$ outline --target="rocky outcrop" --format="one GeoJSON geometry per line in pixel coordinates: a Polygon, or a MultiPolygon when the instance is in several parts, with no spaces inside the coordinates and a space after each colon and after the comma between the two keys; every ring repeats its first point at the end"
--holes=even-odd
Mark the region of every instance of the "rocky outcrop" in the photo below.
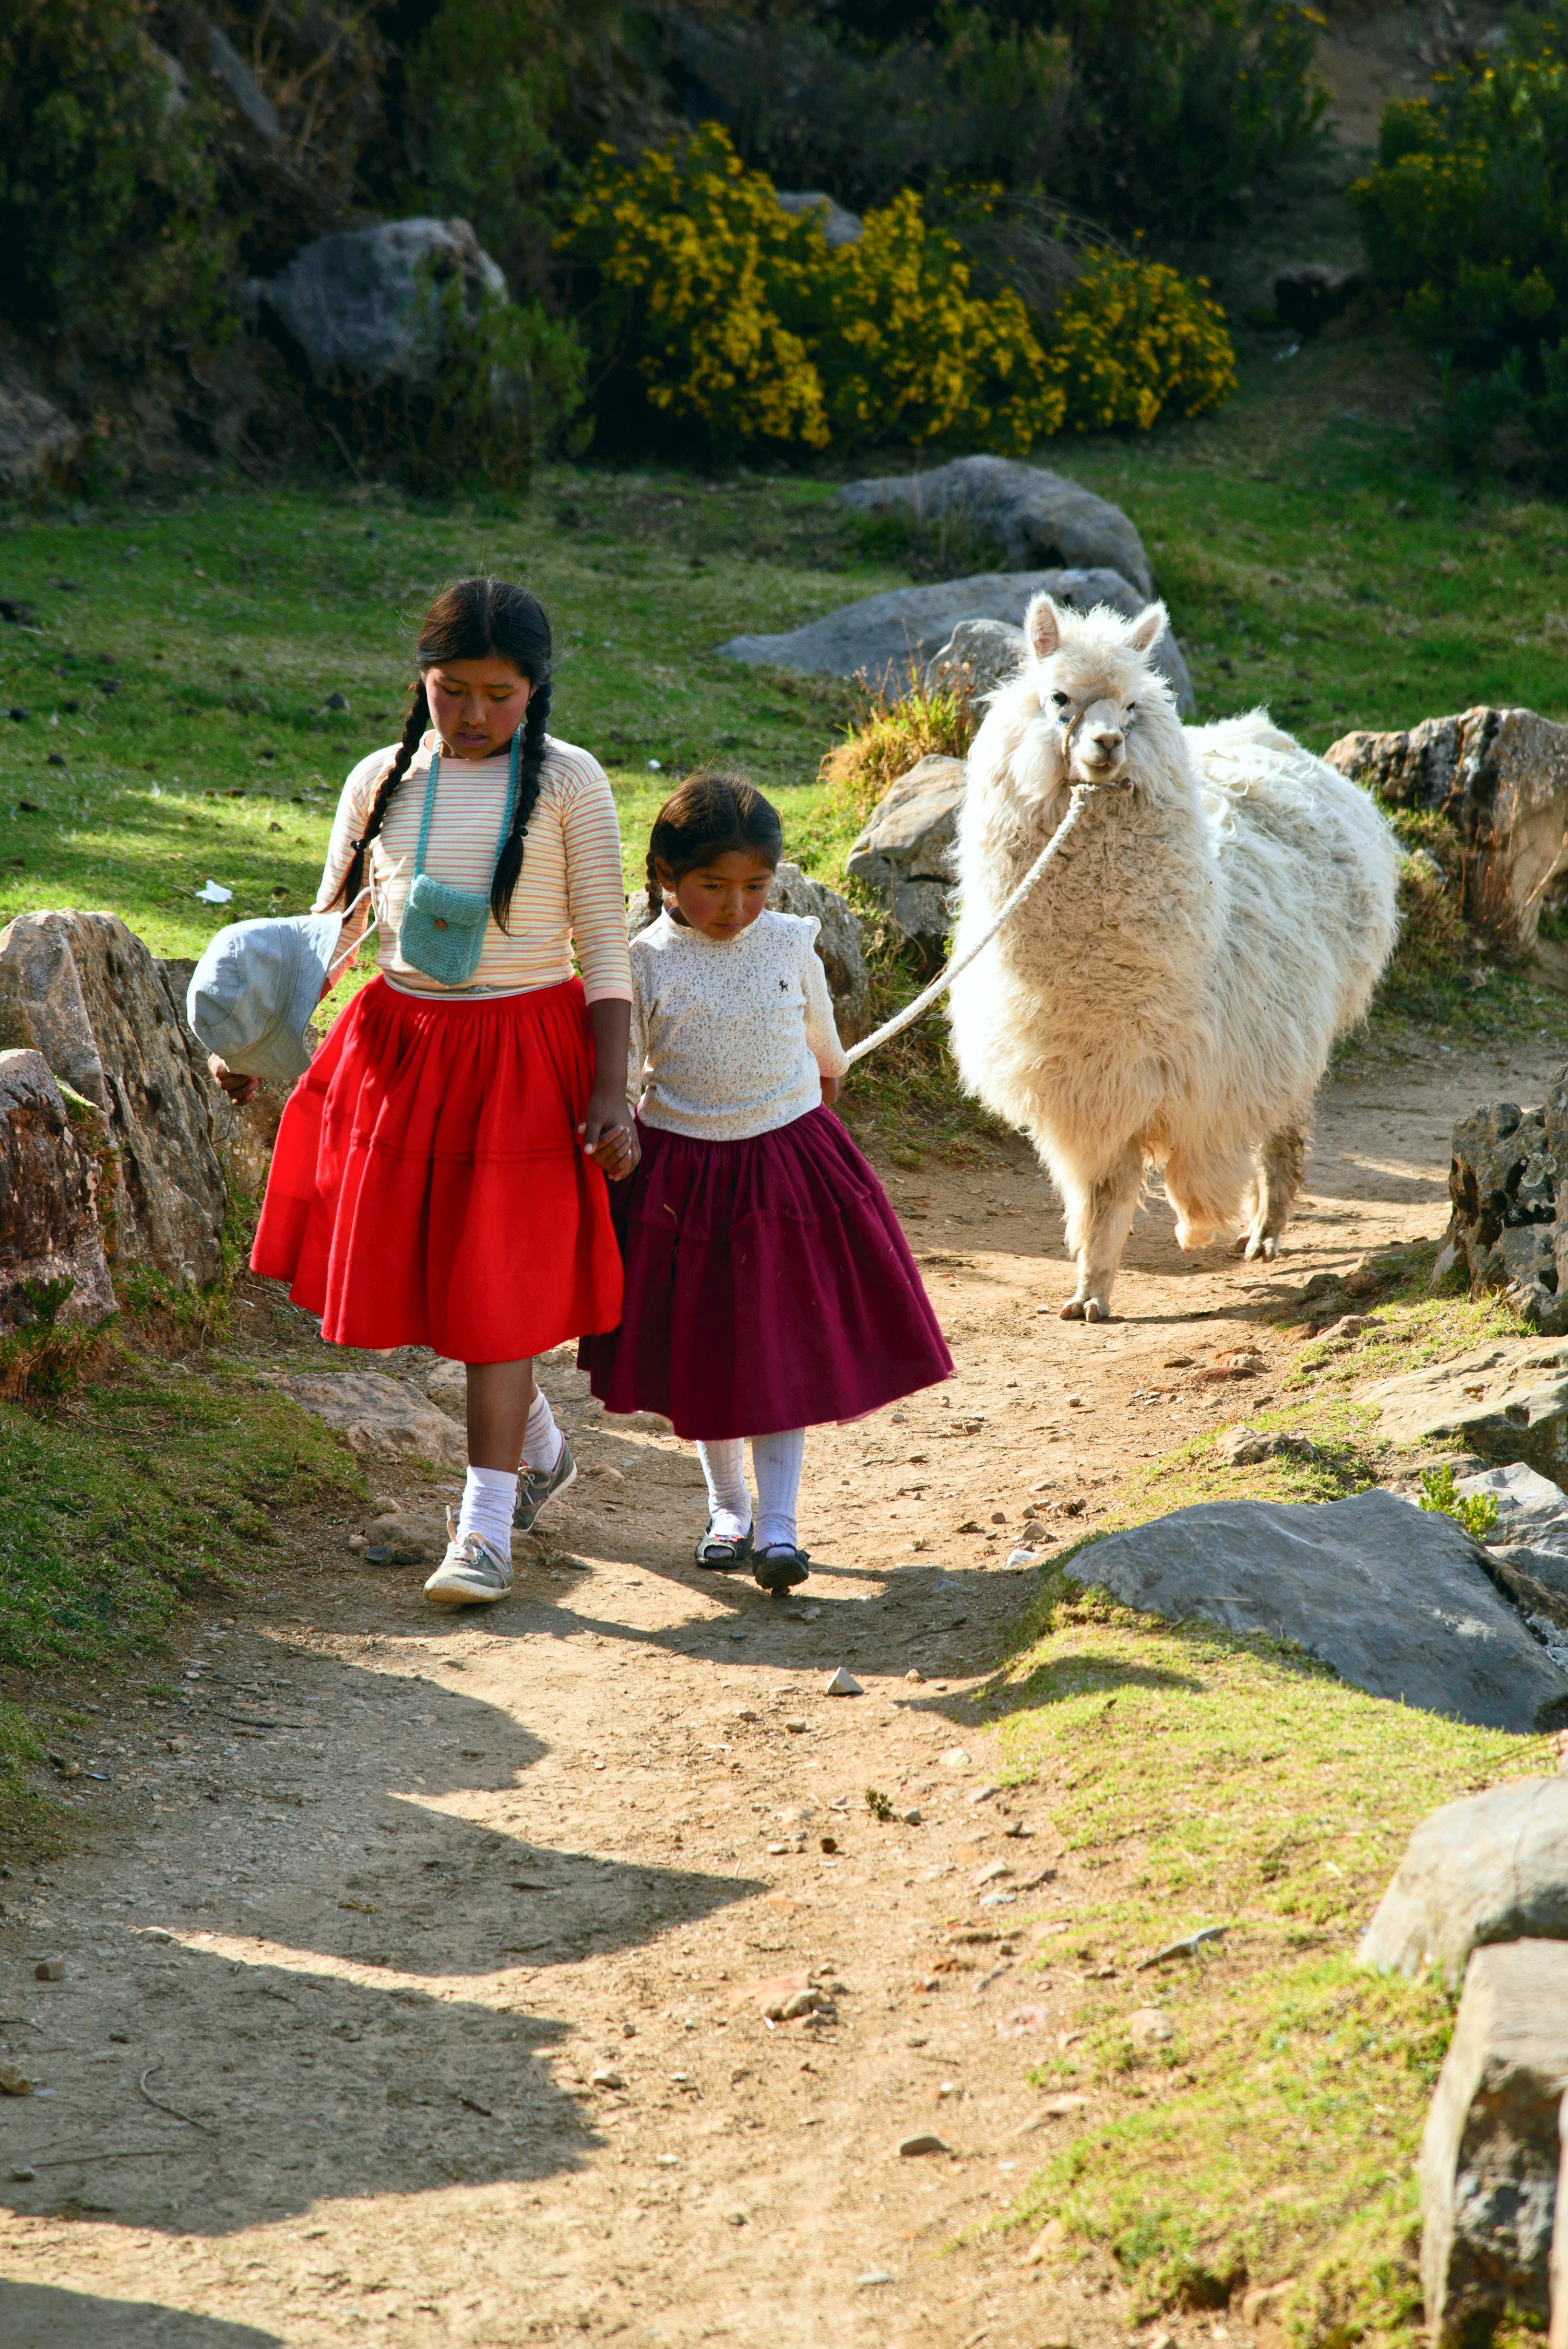
{"type": "Polygon", "coordinates": [[[913,522],[955,523],[995,543],[1012,567],[1099,568],[1118,572],[1146,599],[1153,594],[1151,570],[1139,533],[1119,508],[1052,471],[994,455],[965,457],[913,476],[865,478],[841,489],[841,502],[861,512],[903,514],[913,522]]]}
{"type": "Polygon", "coordinates": [[[1372,1383],[1359,1391],[1357,1399],[1378,1408],[1380,1435],[1403,1448],[1451,1446],[1501,1465],[1521,1460],[1554,1481],[1568,1475],[1568,1340],[1502,1340],[1468,1351],[1447,1361],[1372,1383]]]}
{"type": "Polygon", "coordinates": [[[0,489],[15,494],[62,482],[83,450],[83,436],[79,429],[9,356],[0,361],[0,489]]]}
{"type": "Polygon", "coordinates": [[[508,298],[507,282],[466,221],[413,217],[318,239],[306,245],[276,277],[257,289],[260,319],[319,388],[372,389],[394,382],[422,389],[432,388],[442,359],[439,306],[443,288],[456,277],[467,315],[508,298]]]}
{"type": "Polygon", "coordinates": [[[965,787],[965,761],[932,754],[902,777],[876,806],[846,860],[846,873],[875,893],[887,907],[894,930],[933,965],[940,959],[951,922],[948,897],[953,883],[950,861],[965,787]]]}
{"type": "Polygon", "coordinates": [[[270,1373],[264,1381],[339,1433],[351,1450],[360,1454],[391,1453],[413,1456],[460,1470],[466,1466],[466,1439],[463,1430],[408,1381],[373,1372],[346,1372],[317,1375],[270,1373]]]}
{"type": "MultiPolygon", "coordinates": [[[[847,1043],[858,1040],[871,1026],[870,983],[863,958],[861,920],[846,899],[789,862],[779,863],[767,902],[770,909],[820,922],[816,948],[825,969],[841,1039],[847,1043]]],[[[648,907],[645,892],[639,890],[628,900],[628,937],[638,936],[655,918],[648,907]]]]}
{"type": "Polygon", "coordinates": [[[1436,812],[1456,825],[1466,848],[1465,900],[1467,916],[1482,930],[1522,949],[1534,945],[1542,906],[1568,872],[1568,728],[1525,709],[1480,706],[1457,714],[1427,719],[1403,733],[1353,732],[1324,753],[1328,762],[1394,807],[1436,812]]]}
{"type": "Polygon", "coordinates": [[[105,1123],[88,1102],[63,1093],[42,1055],[35,1050],[0,1050],[0,1332],[70,1322],[96,1323],[115,1311],[115,1301],[100,1232],[98,1197],[105,1123]]]}
{"type": "Polygon", "coordinates": [[[1568,1673],[1558,1668],[1489,1578],[1479,1547],[1447,1516],[1419,1510],[1387,1493],[1374,1491],[1321,1506],[1248,1502],[1200,1505],[1101,1540],[1074,1561],[1077,1578],[1107,1588],[1126,1605],[1180,1622],[1198,1616],[1228,1630],[1286,1640],[1369,1693],[1453,1719],[1524,1733],[1568,1724],[1568,1673]]]}
{"type": "MultiPolygon", "coordinates": [[[[1534,1326],[1552,1335],[1568,1331],[1568,1221],[1558,1226],[1560,1177],[1568,1172],[1568,1072],[1563,1072],[1542,1106],[1526,1110],[1507,1102],[1479,1110],[1455,1125],[1449,1174],[1450,1220],[1438,1260],[1437,1278],[1458,1265],[1467,1275],[1472,1296],[1501,1288],[1534,1326]]],[[[1563,1185],[1564,1205],[1568,1206],[1568,1185],[1563,1185]]]]}
{"type": "MultiPolygon", "coordinates": [[[[769,666],[804,673],[858,678],[899,698],[944,654],[956,629],[968,622],[992,620],[1020,633],[1026,606],[1037,593],[1047,593],[1065,606],[1083,612],[1102,602],[1130,616],[1143,607],[1144,599],[1121,574],[1105,567],[982,574],[924,586],[891,590],[837,609],[789,632],[736,636],[717,648],[721,655],[756,666],[769,666]]],[[[1186,666],[1176,641],[1168,630],[1152,657],[1171,683],[1183,715],[1191,716],[1195,706],[1186,666]]]]}
{"type": "Polygon", "coordinates": [[[1568,2083],[1568,1943],[1555,1940],[1524,1940],[1476,1950],[1469,1961],[1455,2027],[1425,2128],[1419,2161],[1423,2224],[1421,2274],[1429,2337],[1439,2349],[1486,2337],[1507,2313],[1544,2323],[1549,2314],[1550,2269],[1561,2160],[1560,2112],[1568,2083]]]}
{"type": "Polygon", "coordinates": [[[780,209],[793,216],[814,215],[820,219],[825,242],[831,250],[860,242],[864,233],[862,218],[841,205],[822,191],[801,191],[775,190],[775,201],[780,209]]]}
{"type": "Polygon", "coordinates": [[[185,1285],[211,1282],[220,1273],[228,1192],[212,1134],[216,1091],[168,977],[140,940],[115,915],[44,911],[19,916],[0,934],[0,1048],[29,1048],[41,1054],[54,1076],[104,1112],[113,1150],[113,1177],[100,1204],[111,1261],[118,1272],[149,1268],[185,1285]]]}
{"type": "Polygon", "coordinates": [[[1359,1964],[1412,1977],[1429,1965],[1451,1986],[1458,1985],[1473,1948],[1518,1940],[1568,1940],[1568,1776],[1516,1780],[1443,1806],[1418,1825],[1357,1951],[1359,1964]]]}

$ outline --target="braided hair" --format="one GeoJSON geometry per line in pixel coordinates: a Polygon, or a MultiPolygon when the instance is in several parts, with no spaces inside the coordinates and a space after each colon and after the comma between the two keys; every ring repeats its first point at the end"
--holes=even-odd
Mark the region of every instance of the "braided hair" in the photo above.
{"type": "Polygon", "coordinates": [[[742,774],[716,766],[702,766],[693,771],[661,808],[652,828],[645,866],[648,907],[655,919],[663,912],[664,899],[655,867],[662,861],[676,879],[727,853],[750,851],[776,869],[783,849],[782,824],[777,811],[742,774]]]}
{"type": "Polygon", "coordinates": [[[521,730],[518,792],[511,826],[500,851],[490,891],[491,911],[504,931],[522,861],[524,837],[541,791],[552,698],[550,625],[542,605],[530,592],[497,579],[469,578],[446,588],[427,611],[414,654],[419,674],[411,690],[408,712],[396,754],[379,785],[335,903],[348,905],[361,891],[370,845],[381,832],[391,802],[431,721],[424,673],[441,663],[490,658],[502,658],[531,682],[531,688],[521,730]]]}

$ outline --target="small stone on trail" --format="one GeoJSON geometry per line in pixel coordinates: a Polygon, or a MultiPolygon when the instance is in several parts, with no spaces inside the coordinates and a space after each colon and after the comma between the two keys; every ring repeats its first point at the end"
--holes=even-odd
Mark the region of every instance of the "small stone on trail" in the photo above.
{"type": "Polygon", "coordinates": [[[9,2174],[10,2179],[14,2182],[33,2182],[36,2177],[36,2171],[32,2167],[22,2165],[12,2168],[9,2174]]]}
{"type": "Polygon", "coordinates": [[[863,2288],[876,2287],[893,2282],[895,2279],[892,2271],[881,2269],[864,2271],[857,2279],[857,2286],[863,2288]]]}
{"type": "Polygon", "coordinates": [[[1037,1562],[1036,1554],[1032,1548],[1021,1547],[1009,1552],[1006,1564],[1010,1568],[1020,1568],[1033,1565],[1037,1562]]]}
{"type": "Polygon", "coordinates": [[[967,1798],[970,1803],[975,1805],[990,1800],[1002,1790],[995,1782],[988,1782],[970,1791],[967,1798]]]}
{"type": "Polygon", "coordinates": [[[748,2215],[744,2209],[735,2209],[724,2213],[725,2223],[734,2227],[740,2227],[748,2223],[748,2215]]]}
{"type": "Polygon", "coordinates": [[[65,1968],[63,1961],[57,1959],[51,1959],[37,1962],[34,1969],[35,1979],[40,1982],[57,1982],[64,1979],[65,1968]]]}
{"type": "Polygon", "coordinates": [[[934,2133],[924,2132],[910,2136],[900,2142],[898,2150],[901,2157],[911,2158],[947,2150],[944,2141],[934,2133]]]}
{"type": "Polygon", "coordinates": [[[861,1685],[843,1666],[839,1666],[826,1684],[825,1693],[837,1696],[851,1696],[864,1693],[861,1685]]]}
{"type": "Polygon", "coordinates": [[[624,2075],[613,2068],[605,2066],[594,2070],[591,2076],[591,2085],[613,2090],[624,2089],[626,2084],[624,2075]]]}
{"type": "Polygon", "coordinates": [[[1088,2098],[1081,2094],[1066,2093],[1048,2098],[1040,2108],[1044,2117],[1054,2119],[1068,2117],[1087,2107],[1088,2098]]]}
{"type": "Polygon", "coordinates": [[[183,1736],[175,1736],[162,1741],[168,1752],[173,1754],[183,1754],[188,1749],[188,1742],[183,1736]]]}
{"type": "Polygon", "coordinates": [[[906,1682],[913,1684],[923,1684],[925,1676],[918,1668],[913,1667],[907,1671],[903,1676],[906,1682]]]}
{"type": "Polygon", "coordinates": [[[1174,2027],[1167,2014],[1158,2008],[1147,2008],[1134,2011],[1127,2019],[1129,2033],[1135,2046],[1150,2046],[1170,2042],[1175,2035],[1174,2027]]]}
{"type": "Polygon", "coordinates": [[[784,1725],[788,1733],[794,1734],[805,1733],[809,1727],[809,1722],[803,1717],[789,1717],[785,1720],[784,1725]]]}
{"type": "Polygon", "coordinates": [[[943,1766],[952,1769],[960,1769],[969,1767],[970,1757],[966,1750],[960,1746],[954,1746],[944,1751],[940,1757],[943,1766]]]}
{"type": "Polygon", "coordinates": [[[1011,1878],[1015,1872],[1005,1861],[997,1860],[980,1870],[974,1879],[976,1889],[1011,1878]]]}
{"type": "MultiPolygon", "coordinates": [[[[33,2082],[20,2072],[6,2064],[0,2064],[0,2094],[11,2096],[30,2096],[33,2093],[33,2082]]],[[[15,2170],[12,2177],[18,2176],[15,2170]]]]}
{"type": "Polygon", "coordinates": [[[911,1807],[899,1815],[904,1824],[914,1826],[921,1824],[923,1816],[918,1807],[911,1807]]]}
{"type": "Polygon", "coordinates": [[[356,1533],[347,1537],[347,1547],[356,1553],[364,1553],[369,1546],[367,1538],[363,1533],[356,1533]]]}

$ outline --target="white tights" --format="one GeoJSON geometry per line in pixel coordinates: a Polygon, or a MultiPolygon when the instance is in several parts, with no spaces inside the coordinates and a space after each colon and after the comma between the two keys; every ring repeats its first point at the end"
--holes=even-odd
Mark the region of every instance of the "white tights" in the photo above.
{"type": "MultiPolygon", "coordinates": [[[[758,1549],[772,1546],[797,1547],[797,1500],[803,1463],[805,1429],[752,1437],[752,1460],[758,1490],[756,1526],[758,1549]]],[[[712,1532],[717,1538],[738,1539],[752,1526],[753,1514],[745,1472],[745,1438],[699,1442],[696,1449],[707,1487],[712,1532]]]]}

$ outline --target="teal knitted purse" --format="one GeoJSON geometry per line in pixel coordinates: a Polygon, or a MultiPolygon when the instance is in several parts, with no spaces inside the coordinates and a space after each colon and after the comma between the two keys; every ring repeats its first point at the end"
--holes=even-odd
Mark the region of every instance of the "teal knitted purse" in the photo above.
{"type": "MultiPolygon", "coordinates": [[[[415,874],[399,928],[398,953],[404,963],[447,986],[462,986],[471,979],[480,962],[490,912],[490,896],[440,884],[425,872],[424,864],[439,773],[439,751],[433,754],[415,863],[415,874]]],[[[497,863],[510,832],[517,796],[521,734],[520,728],[511,740],[508,794],[496,856],[497,863]]]]}

